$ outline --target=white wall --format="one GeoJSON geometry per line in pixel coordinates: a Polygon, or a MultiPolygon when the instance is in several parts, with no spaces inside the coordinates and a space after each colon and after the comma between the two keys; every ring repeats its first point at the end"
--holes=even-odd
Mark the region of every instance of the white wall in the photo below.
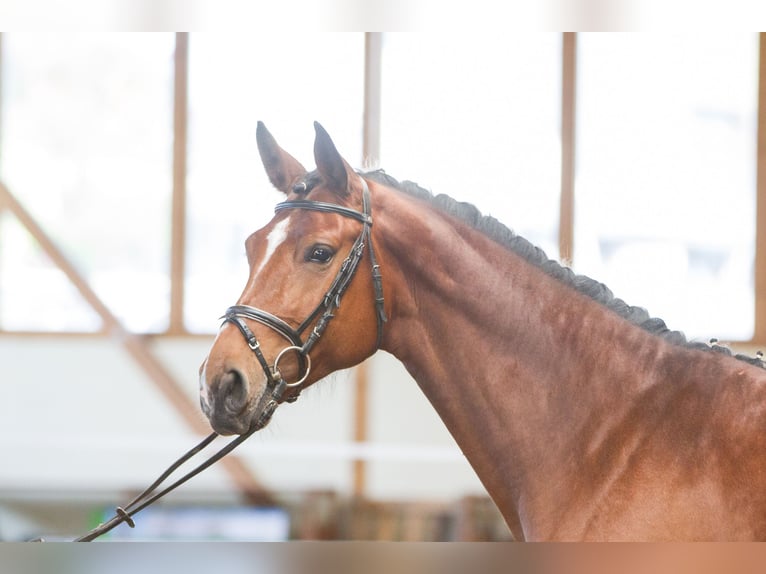
{"type": "MultiPolygon", "coordinates": [[[[183,452],[201,439],[192,433],[151,382],[114,341],[95,337],[37,337],[0,335],[0,384],[5,398],[0,403],[0,495],[5,499],[36,497],[102,497],[143,488],[183,452]]],[[[296,404],[280,406],[270,426],[252,437],[237,451],[267,488],[279,492],[329,488],[349,495],[352,482],[352,457],[360,456],[368,460],[368,496],[381,499],[453,500],[465,494],[483,493],[483,488],[435,412],[395,358],[380,352],[372,361],[370,371],[370,442],[360,446],[353,443],[353,391],[348,372],[337,374],[307,390],[296,404]]],[[[211,343],[205,338],[157,339],[153,350],[197,402],[197,370],[211,343]]],[[[221,468],[212,468],[182,487],[181,496],[219,497],[233,491],[231,483],[221,468]]]]}

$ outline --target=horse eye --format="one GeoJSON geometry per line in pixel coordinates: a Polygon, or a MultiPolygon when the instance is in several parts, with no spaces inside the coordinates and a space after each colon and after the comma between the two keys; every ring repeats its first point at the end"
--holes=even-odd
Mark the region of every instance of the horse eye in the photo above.
{"type": "Polygon", "coordinates": [[[330,247],[323,245],[315,245],[308,251],[306,259],[309,261],[319,263],[327,263],[331,260],[334,255],[334,251],[330,247]]]}

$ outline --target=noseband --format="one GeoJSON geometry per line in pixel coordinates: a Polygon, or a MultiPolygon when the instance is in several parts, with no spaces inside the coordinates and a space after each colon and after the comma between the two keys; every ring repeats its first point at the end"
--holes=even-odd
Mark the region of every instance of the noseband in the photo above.
{"type": "MultiPolygon", "coordinates": [[[[379,346],[382,338],[383,324],[388,320],[385,313],[381,274],[371,239],[372,220],[369,187],[361,177],[363,212],[334,204],[303,199],[285,201],[276,205],[275,212],[291,209],[301,209],[341,215],[361,222],[363,227],[330,287],[312,313],[296,328],[291,327],[287,322],[266,311],[246,305],[236,305],[228,308],[222,318],[224,323],[232,323],[239,329],[262,368],[267,380],[267,388],[256,410],[261,412],[255,428],[261,428],[269,421],[287,388],[297,388],[305,382],[311,371],[310,351],[325,331],[340,305],[342,296],[353,278],[366,246],[370,256],[374,292],[377,327],[376,350],[379,346]],[[268,327],[285,339],[289,344],[277,354],[273,365],[269,365],[260,348],[260,342],[244,320],[252,320],[268,327]],[[279,369],[279,361],[291,351],[298,356],[300,377],[295,382],[286,382],[279,369]],[[303,342],[302,335],[313,322],[316,322],[307,339],[303,342]]],[[[299,392],[284,400],[293,402],[298,399],[299,392]]],[[[299,185],[304,192],[308,188],[304,182],[299,185]]]]}

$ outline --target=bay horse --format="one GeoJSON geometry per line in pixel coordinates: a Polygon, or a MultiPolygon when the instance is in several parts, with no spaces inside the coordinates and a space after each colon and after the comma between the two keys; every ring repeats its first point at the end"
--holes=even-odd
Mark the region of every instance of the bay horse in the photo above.
{"type": "Polygon", "coordinates": [[[442,419],[498,507],[516,540],[766,540],[766,371],[760,358],[734,357],[721,346],[690,342],[642,309],[616,299],[604,285],[546,258],[542,251],[491,218],[481,216],[473,206],[428,193],[410,182],[399,182],[381,171],[358,173],[342,158],[325,129],[315,123],[315,171],[309,171],[280,147],[262,123],[257,124],[257,145],[271,184],[286,195],[271,222],[245,240],[250,276],[236,305],[229,308],[200,373],[200,403],[213,428],[221,434],[246,434],[266,426],[278,404],[296,399],[301,391],[334,371],[356,365],[381,348],[400,359],[442,419]]]}

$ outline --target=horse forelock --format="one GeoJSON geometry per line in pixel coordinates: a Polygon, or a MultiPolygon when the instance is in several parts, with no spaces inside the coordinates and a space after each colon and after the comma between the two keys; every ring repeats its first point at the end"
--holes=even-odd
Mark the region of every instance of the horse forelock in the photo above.
{"type": "MultiPolygon", "coordinates": [[[[515,233],[494,217],[484,215],[473,204],[458,201],[444,194],[435,195],[412,181],[399,181],[381,170],[376,170],[363,173],[364,177],[424,201],[432,207],[457,219],[515,253],[550,276],[568,285],[614,312],[631,323],[673,344],[732,355],[731,350],[724,346],[693,341],[689,341],[683,332],[670,329],[662,319],[651,316],[646,309],[628,304],[623,300],[615,296],[606,285],[585,275],[576,274],[571,269],[548,257],[542,249],[515,233]]],[[[766,363],[759,358],[738,354],[735,358],[766,369],[766,363]]]]}

